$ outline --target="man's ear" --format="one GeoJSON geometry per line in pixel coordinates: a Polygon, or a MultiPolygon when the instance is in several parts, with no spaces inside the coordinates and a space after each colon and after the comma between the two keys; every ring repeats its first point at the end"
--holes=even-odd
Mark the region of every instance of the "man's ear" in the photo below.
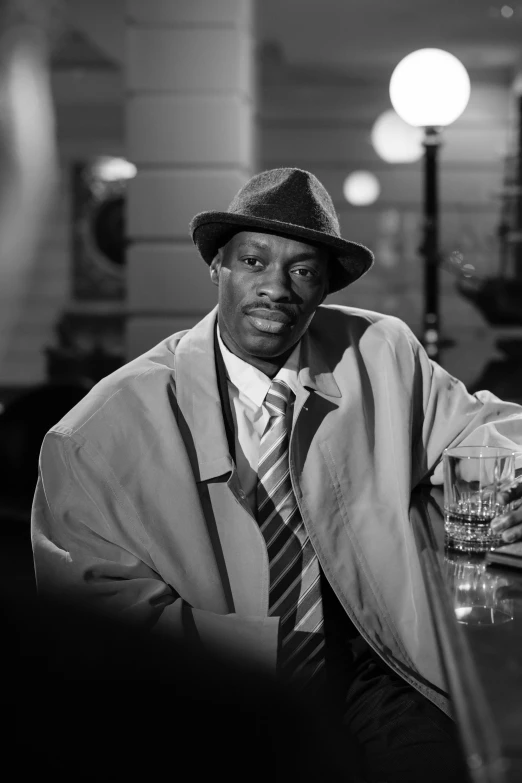
{"type": "Polygon", "coordinates": [[[210,265],[210,275],[212,283],[217,286],[219,285],[219,272],[221,264],[221,257],[220,252],[215,256],[210,265]]]}
{"type": "Polygon", "coordinates": [[[210,264],[210,278],[215,285],[219,285],[219,271],[221,268],[221,263],[223,259],[223,251],[220,247],[216,254],[212,260],[210,264]]]}

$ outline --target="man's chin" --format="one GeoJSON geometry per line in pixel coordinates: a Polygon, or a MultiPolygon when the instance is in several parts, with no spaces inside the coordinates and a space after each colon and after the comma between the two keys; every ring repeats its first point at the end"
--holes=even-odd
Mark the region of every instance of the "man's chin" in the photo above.
{"type": "Polygon", "coordinates": [[[245,351],[249,356],[267,360],[276,359],[282,355],[289,352],[295,345],[298,339],[288,339],[288,335],[283,337],[280,335],[263,335],[255,338],[250,338],[244,346],[245,351]]]}

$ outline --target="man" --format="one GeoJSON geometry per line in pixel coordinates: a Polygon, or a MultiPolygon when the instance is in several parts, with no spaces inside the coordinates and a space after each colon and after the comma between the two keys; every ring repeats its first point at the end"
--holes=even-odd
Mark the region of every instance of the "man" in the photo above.
{"type": "MultiPolygon", "coordinates": [[[[370,268],[373,258],[368,249],[342,238],[331,198],[319,181],[309,172],[287,168],[258,173],[239,191],[227,211],[198,214],[191,223],[192,236],[218,289],[219,306],[192,329],[174,335],[97,385],[45,438],[33,511],[33,542],[38,583],[42,592],[67,591],[101,610],[112,610],[154,629],[186,634],[281,673],[311,694],[327,694],[349,736],[355,736],[365,752],[368,780],[461,780],[463,773],[454,740],[443,679],[431,634],[422,627],[426,612],[419,612],[419,569],[408,516],[411,491],[423,482],[440,482],[442,449],[457,443],[501,443],[522,451],[522,409],[484,392],[470,397],[461,383],[432,363],[407,327],[397,319],[353,308],[321,306],[327,294],[350,284],[370,268]]],[[[507,522],[518,536],[521,514],[507,522]]]]}

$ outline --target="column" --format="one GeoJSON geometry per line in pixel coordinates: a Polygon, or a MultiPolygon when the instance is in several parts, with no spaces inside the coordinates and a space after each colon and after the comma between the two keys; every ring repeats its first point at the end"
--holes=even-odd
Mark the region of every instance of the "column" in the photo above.
{"type": "Polygon", "coordinates": [[[128,286],[127,359],[135,357],[172,333],[192,326],[217,303],[217,289],[210,282],[208,268],[193,245],[187,229],[192,216],[203,210],[225,210],[233,197],[254,171],[254,133],[253,0],[127,0],[126,59],[126,156],[138,166],[138,174],[130,186],[127,207],[127,282],[128,286]]]}

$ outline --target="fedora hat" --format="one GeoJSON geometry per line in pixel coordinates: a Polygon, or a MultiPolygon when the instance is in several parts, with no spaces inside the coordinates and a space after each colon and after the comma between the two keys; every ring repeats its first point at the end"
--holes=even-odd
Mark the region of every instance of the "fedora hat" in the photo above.
{"type": "Polygon", "coordinates": [[[197,214],[190,223],[190,230],[193,240],[205,262],[210,265],[220,247],[226,244],[238,231],[256,231],[283,236],[327,248],[335,262],[328,292],[338,291],[356,280],[369,270],[373,263],[373,254],[367,247],[341,238],[339,223],[331,197],[321,183],[312,173],[296,168],[279,168],[261,172],[250,179],[238,192],[225,212],[208,211],[197,214]]]}

